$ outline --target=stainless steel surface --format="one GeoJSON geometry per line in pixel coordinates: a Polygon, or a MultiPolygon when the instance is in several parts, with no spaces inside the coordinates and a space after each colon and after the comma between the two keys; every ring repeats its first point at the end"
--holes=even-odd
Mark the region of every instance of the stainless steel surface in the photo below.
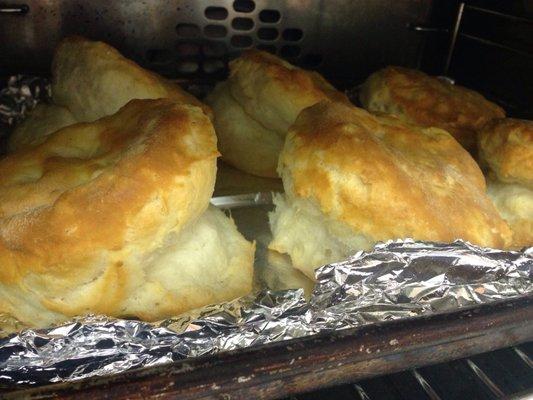
{"type": "Polygon", "coordinates": [[[426,36],[408,29],[409,24],[423,26],[427,21],[432,2],[413,0],[398,1],[390,0],[257,0],[253,1],[231,0],[162,0],[152,1],[114,0],[27,0],[29,12],[24,15],[0,15],[0,68],[9,73],[43,73],[48,71],[54,48],[62,37],[71,34],[78,34],[108,42],[142,65],[170,76],[216,76],[227,61],[245,48],[256,46],[271,50],[298,64],[319,69],[335,82],[361,80],[377,69],[388,64],[396,64],[415,67],[426,36]]]}
{"type": "Polygon", "coordinates": [[[424,25],[410,24],[408,25],[409,29],[419,32],[440,33],[447,33],[449,29],[434,26],[424,25]]]}
{"type": "Polygon", "coordinates": [[[222,196],[218,196],[211,198],[211,204],[219,208],[224,209],[231,209],[254,206],[261,205],[268,205],[272,204],[272,193],[267,192],[263,193],[258,193],[242,194],[236,195],[222,196]]]}

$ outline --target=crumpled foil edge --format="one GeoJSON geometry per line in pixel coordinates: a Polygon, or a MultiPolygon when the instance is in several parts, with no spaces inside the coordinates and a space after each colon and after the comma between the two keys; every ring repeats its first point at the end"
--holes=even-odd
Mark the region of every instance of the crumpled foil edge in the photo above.
{"type": "MultiPolygon", "coordinates": [[[[154,323],[92,315],[76,318],[59,326],[37,330],[26,330],[0,340],[0,386],[33,385],[73,381],[96,376],[106,376],[131,369],[169,363],[187,358],[308,336],[318,333],[357,327],[378,322],[442,313],[522,296],[532,292],[533,248],[512,252],[483,248],[462,241],[446,244],[413,241],[408,239],[379,244],[370,252],[359,252],[345,261],[324,266],[316,272],[317,283],[310,300],[306,300],[303,289],[277,291],[265,290],[225,303],[208,306],[177,317],[154,323]]],[[[0,123],[12,127],[40,102],[51,98],[51,84],[44,78],[18,75],[9,78],[6,88],[0,90],[0,123]]],[[[240,196],[238,204],[265,204],[269,198],[251,194],[240,196]]],[[[220,206],[235,205],[234,197],[213,199],[220,206]]],[[[358,87],[347,94],[355,99],[358,87]]]]}
{"type": "Polygon", "coordinates": [[[447,244],[406,240],[391,241],[376,245],[373,251],[358,253],[344,261],[323,266],[316,271],[317,283],[310,300],[306,300],[302,289],[278,291],[265,290],[228,302],[202,308],[178,317],[153,323],[96,316],[81,317],[57,327],[39,330],[26,330],[12,337],[0,340],[0,385],[31,385],[72,381],[97,376],[104,376],[136,368],[168,363],[188,358],[302,337],[329,331],[357,327],[378,322],[453,311],[461,308],[524,296],[533,291],[533,247],[517,252],[482,248],[460,240],[447,244]]]}
{"type": "Polygon", "coordinates": [[[21,75],[15,75],[8,78],[6,86],[0,90],[0,122],[5,125],[11,127],[25,118],[30,111],[34,109],[37,104],[42,101],[49,101],[51,98],[51,83],[46,79],[41,77],[21,75]]]}

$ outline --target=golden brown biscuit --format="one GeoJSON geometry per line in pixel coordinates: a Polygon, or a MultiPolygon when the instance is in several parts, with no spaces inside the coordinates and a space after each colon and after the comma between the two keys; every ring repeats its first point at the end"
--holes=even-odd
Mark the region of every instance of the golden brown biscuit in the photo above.
{"type": "Polygon", "coordinates": [[[52,101],[55,106],[47,107],[45,115],[37,110],[29,115],[28,120],[21,127],[16,129],[10,140],[10,147],[13,151],[30,143],[38,143],[43,141],[42,137],[53,132],[52,128],[58,129],[75,122],[89,122],[113,114],[132,99],[148,99],[169,98],[179,103],[195,105],[201,107],[211,117],[211,110],[205,105],[177,85],[158,75],[142,68],[132,61],[124,57],[114,48],[102,42],[92,41],[76,36],[64,38],[56,49],[52,65],[52,101]],[[55,111],[59,115],[52,115],[55,111]],[[69,112],[68,118],[64,114],[69,112]]]}
{"type": "Polygon", "coordinates": [[[274,238],[269,248],[289,255],[295,267],[312,277],[316,267],[333,261],[337,261],[358,250],[371,248],[378,241],[401,238],[449,242],[459,238],[484,246],[505,247],[511,243],[511,232],[485,194],[485,180],[475,161],[447,132],[437,128],[423,128],[405,123],[394,117],[378,117],[356,107],[338,103],[322,102],[303,111],[289,131],[280,159],[279,168],[286,194],[275,199],[276,209],[269,217],[274,238]]]}
{"type": "Polygon", "coordinates": [[[527,246],[533,246],[533,190],[523,185],[512,183],[506,183],[490,178],[487,181],[487,193],[493,202],[500,214],[508,223],[513,233],[513,247],[519,248],[527,246]]]}
{"type": "Polygon", "coordinates": [[[478,138],[479,158],[481,163],[489,168],[488,175],[488,194],[503,218],[508,222],[513,232],[513,243],[514,247],[533,246],[533,121],[506,118],[489,122],[479,133],[478,138]]]}
{"type": "Polygon", "coordinates": [[[12,151],[28,147],[32,147],[45,141],[47,136],[59,129],[77,122],[74,117],[67,108],[50,104],[41,103],[37,105],[27,118],[18,125],[9,138],[9,150],[12,151]]]}
{"type": "Polygon", "coordinates": [[[506,118],[489,122],[480,131],[478,137],[479,157],[482,162],[488,165],[500,181],[504,182],[521,184],[533,189],[533,121],[506,118]]]}
{"type": "Polygon", "coordinates": [[[218,147],[225,161],[241,170],[260,177],[278,177],[276,170],[278,156],[283,144],[283,137],[265,128],[258,122],[246,114],[244,110],[231,95],[224,82],[218,85],[207,99],[215,114],[214,123],[218,139],[218,147]]]}
{"type": "Polygon", "coordinates": [[[425,127],[433,126],[447,130],[469,151],[474,151],[476,143],[476,133],[484,124],[492,119],[505,117],[505,111],[495,104],[487,100],[477,92],[436,78],[419,71],[394,66],[390,66],[372,74],[363,85],[360,92],[360,100],[364,108],[372,112],[377,111],[393,114],[405,121],[425,127]]]}
{"type": "Polygon", "coordinates": [[[114,113],[132,99],[147,99],[168,98],[180,103],[196,105],[202,108],[206,113],[210,114],[210,109],[194,97],[186,92],[177,85],[154,73],[141,68],[137,64],[121,55],[116,49],[102,42],[92,41],[76,36],[64,38],[56,49],[52,65],[53,80],[52,85],[52,95],[54,103],[68,108],[79,122],[92,121],[114,113]]]}
{"type": "Polygon", "coordinates": [[[267,177],[277,177],[276,167],[279,154],[288,128],[303,109],[326,99],[349,103],[347,97],[335,89],[318,73],[300,69],[266,52],[252,50],[246,52],[230,63],[230,75],[228,80],[218,85],[206,100],[213,108],[215,115],[215,126],[223,159],[237,168],[255,175],[267,177]]]}
{"type": "Polygon", "coordinates": [[[245,241],[231,221],[217,210],[206,212],[214,186],[217,153],[215,133],[210,120],[199,107],[161,100],[132,100],[115,114],[91,123],[80,123],[58,130],[36,147],[11,154],[0,161],[0,309],[0,313],[10,314],[27,326],[44,326],[73,316],[90,312],[119,316],[134,316],[149,320],[154,320],[213,302],[230,299],[250,291],[252,279],[253,245],[245,241]]]}

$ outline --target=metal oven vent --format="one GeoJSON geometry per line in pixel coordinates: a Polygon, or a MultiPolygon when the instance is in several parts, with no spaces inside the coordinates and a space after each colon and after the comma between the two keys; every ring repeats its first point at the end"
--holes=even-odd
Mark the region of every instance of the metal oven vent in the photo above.
{"type": "Polygon", "coordinates": [[[22,73],[46,76],[49,71],[55,48],[64,36],[75,34],[91,39],[105,41],[142,66],[172,78],[181,78],[198,82],[204,78],[209,81],[223,79],[227,71],[227,62],[245,49],[255,47],[269,51],[305,68],[316,69],[332,82],[342,88],[350,87],[364,79],[373,71],[388,64],[417,66],[426,36],[407,28],[411,25],[427,25],[432,2],[376,0],[333,1],[329,0],[167,0],[151,1],[135,0],[22,0],[17,3],[24,4],[24,13],[0,13],[0,37],[1,41],[0,64],[4,75],[22,73]]]}
{"type": "Polygon", "coordinates": [[[287,19],[282,4],[272,1],[233,0],[235,1],[203,1],[193,2],[188,6],[179,6],[177,10],[180,19],[176,24],[177,43],[174,49],[148,49],[145,56],[148,63],[157,69],[173,63],[178,74],[184,76],[212,76],[217,77],[226,73],[228,61],[235,57],[244,49],[257,48],[278,55],[293,63],[310,69],[318,67],[322,61],[322,55],[310,51],[306,45],[304,28],[287,19]]]}

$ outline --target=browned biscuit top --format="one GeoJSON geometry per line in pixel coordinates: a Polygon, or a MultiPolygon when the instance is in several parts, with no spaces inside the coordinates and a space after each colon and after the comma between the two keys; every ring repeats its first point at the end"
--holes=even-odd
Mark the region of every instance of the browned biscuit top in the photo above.
{"type": "Polygon", "coordinates": [[[217,155],[215,134],[208,118],[198,107],[178,104],[166,99],[154,100],[133,100],[114,115],[91,123],[80,123],[66,127],[53,134],[43,143],[35,148],[10,154],[0,161],[0,281],[4,283],[21,279],[28,273],[50,274],[63,278],[70,277],[73,285],[87,275],[80,265],[93,265],[85,269],[97,268],[109,252],[130,251],[134,248],[150,249],[159,245],[164,235],[173,230],[177,231],[189,221],[202,213],[206,208],[213,190],[217,155]]]}
{"type": "Polygon", "coordinates": [[[519,183],[533,189],[533,121],[506,118],[489,122],[480,131],[478,137],[479,156],[482,162],[486,163],[501,181],[511,183],[519,183]]]}
{"type": "Polygon", "coordinates": [[[504,247],[511,242],[509,227],[500,217],[485,193],[485,180],[478,166],[466,151],[446,132],[437,128],[422,128],[405,123],[394,117],[378,117],[358,108],[338,103],[322,102],[303,111],[290,130],[280,158],[279,167],[287,196],[315,200],[323,213],[337,221],[343,222],[372,242],[407,237],[448,242],[460,238],[485,246],[504,247]]]}
{"type": "Polygon", "coordinates": [[[374,73],[367,80],[363,86],[360,95],[361,102],[365,108],[371,111],[380,111],[393,114],[406,121],[427,127],[434,126],[447,130],[467,149],[472,150],[476,143],[476,133],[488,120],[505,117],[505,113],[502,108],[486,99],[477,92],[428,75],[420,71],[394,66],[390,66],[374,73]]]}
{"type": "Polygon", "coordinates": [[[73,114],[77,121],[92,121],[105,116],[113,114],[130,100],[135,99],[148,99],[169,98],[176,102],[195,105],[202,108],[206,114],[211,115],[210,108],[185,91],[178,85],[157,74],[142,68],[137,64],[123,56],[118,50],[103,42],[89,40],[79,36],[69,36],[61,41],[55,50],[52,66],[53,83],[52,88],[52,94],[54,103],[68,108],[73,114]]]}

